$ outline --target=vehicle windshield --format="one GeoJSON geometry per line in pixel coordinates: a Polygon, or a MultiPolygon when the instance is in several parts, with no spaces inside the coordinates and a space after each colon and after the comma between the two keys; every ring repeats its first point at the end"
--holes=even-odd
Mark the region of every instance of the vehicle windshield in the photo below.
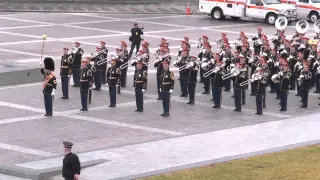
{"type": "MultiPolygon", "coordinates": [[[[278,0],[262,0],[266,3],[265,4],[269,5],[270,4],[278,4],[282,3],[278,0]]],[[[320,1],[320,0],[316,0],[316,1],[320,1]]]]}
{"type": "Polygon", "coordinates": [[[311,0],[312,3],[320,3],[320,0],[311,0]]]}

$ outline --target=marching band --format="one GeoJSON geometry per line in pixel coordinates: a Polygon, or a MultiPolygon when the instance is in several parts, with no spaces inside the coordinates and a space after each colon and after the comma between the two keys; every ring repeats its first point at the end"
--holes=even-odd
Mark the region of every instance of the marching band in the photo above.
{"type": "MultiPolygon", "coordinates": [[[[273,47],[272,49],[268,39],[261,28],[257,28],[257,35],[252,37],[253,45],[253,53],[244,32],[240,32],[240,36],[234,44],[235,52],[231,53],[231,46],[225,33],[221,33],[221,38],[215,41],[218,48],[216,53],[212,52],[212,47],[207,36],[202,36],[198,41],[199,52],[197,56],[190,55],[191,48],[188,37],[183,38],[179,49],[177,58],[172,64],[179,69],[179,77],[181,93],[180,97],[189,97],[189,105],[195,104],[195,91],[197,83],[198,70],[200,77],[200,83],[204,83],[204,94],[212,94],[213,108],[220,109],[222,102],[222,91],[230,92],[232,83],[235,112],[241,112],[242,106],[246,104],[246,91],[251,87],[251,95],[256,97],[256,114],[261,116],[266,105],[266,88],[270,87],[270,93],[275,93],[280,102],[280,111],[287,111],[287,99],[289,91],[297,89],[297,96],[301,97],[301,108],[308,108],[308,97],[311,87],[316,86],[316,93],[320,93],[320,52],[317,48],[319,36],[310,40],[305,36],[310,24],[305,20],[300,20],[296,27],[296,33],[291,40],[286,38],[285,31],[287,24],[287,19],[279,17],[276,22],[277,32],[271,40],[273,47]]],[[[91,102],[91,89],[94,83],[96,91],[101,90],[101,84],[107,84],[109,88],[110,102],[110,107],[116,107],[117,88],[120,95],[120,88],[126,87],[127,72],[129,65],[137,67],[134,73],[133,90],[135,91],[137,112],[143,112],[143,93],[147,90],[148,74],[148,66],[153,65],[156,69],[156,78],[158,94],[158,100],[163,100],[163,116],[170,116],[170,98],[174,88],[175,75],[170,69],[171,60],[169,44],[165,38],[161,38],[160,44],[154,58],[150,57],[149,43],[145,41],[141,44],[142,48],[130,61],[126,43],[122,40],[121,47],[116,49],[116,55],[109,57],[105,42],[101,41],[101,47],[96,47],[96,52],[91,54],[91,57],[81,58],[84,52],[79,42],[75,42],[75,46],[71,51],[64,47],[61,59],[61,75],[63,99],[69,99],[68,88],[72,73],[75,87],[80,86],[82,111],[88,111],[87,104],[91,102]]],[[[318,35],[320,31],[320,21],[316,21],[314,29],[318,35]]],[[[52,115],[52,107],[46,105],[47,115],[52,115]]],[[[55,90],[56,85],[50,83],[55,90]]],[[[49,99],[47,104],[53,103],[49,99]]]]}

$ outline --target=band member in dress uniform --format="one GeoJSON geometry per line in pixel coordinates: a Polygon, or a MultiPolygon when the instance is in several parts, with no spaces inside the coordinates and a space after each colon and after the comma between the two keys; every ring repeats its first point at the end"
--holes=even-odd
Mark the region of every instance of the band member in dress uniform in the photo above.
{"type": "Polygon", "coordinates": [[[316,85],[316,91],[313,93],[320,93],[320,51],[317,52],[318,54],[316,61],[314,62],[312,71],[315,77],[316,85]]]}
{"type": "Polygon", "coordinates": [[[148,66],[150,65],[148,65],[150,61],[150,55],[149,44],[148,42],[144,42],[142,46],[142,49],[145,55],[144,56],[144,60],[143,60],[145,63],[142,68],[147,72],[148,72],[148,66]]]}
{"type": "MultiPolygon", "coordinates": [[[[310,65],[309,69],[311,70],[312,74],[312,80],[311,87],[314,87],[316,84],[316,77],[313,70],[313,66],[316,61],[318,53],[317,55],[317,44],[312,44],[311,46],[312,48],[309,54],[308,61],[309,65],[310,65]]],[[[315,93],[317,93],[316,91],[315,93]]]]}
{"type": "MultiPolygon", "coordinates": [[[[120,54],[124,55],[121,57],[123,60],[122,64],[123,63],[127,63],[129,60],[129,56],[126,43],[123,41],[121,41],[121,52],[120,54]]],[[[121,80],[120,78],[121,84],[120,82],[121,86],[122,87],[126,87],[127,73],[128,67],[121,69],[121,80]]],[[[145,45],[145,43],[144,43],[142,47],[146,46],[145,45]]]]}
{"type": "MultiPolygon", "coordinates": [[[[211,50],[212,46],[209,44],[204,44],[205,48],[205,51],[203,55],[202,62],[210,62],[213,57],[213,54],[211,50]]],[[[205,91],[201,94],[210,94],[210,76],[206,77],[203,77],[204,78],[204,85],[205,91]]],[[[203,70],[203,72],[202,75],[201,75],[201,72],[200,75],[202,76],[203,76],[203,73],[204,74],[210,70],[210,69],[206,70],[203,70]]],[[[218,54],[219,55],[218,60],[220,57],[220,55],[218,54]]]]}
{"type": "Polygon", "coordinates": [[[283,71],[279,72],[280,84],[280,104],[281,108],[280,111],[287,111],[287,99],[289,90],[291,74],[290,69],[288,64],[284,64],[283,67],[283,71]]]}
{"type": "Polygon", "coordinates": [[[80,43],[79,42],[75,42],[75,48],[74,46],[75,52],[76,53],[72,53],[73,62],[72,67],[72,71],[74,84],[73,87],[78,87],[80,86],[79,82],[80,78],[79,76],[80,68],[81,64],[82,56],[84,53],[83,49],[80,47],[80,43]]]}
{"type": "Polygon", "coordinates": [[[191,50],[191,47],[189,42],[189,38],[188,37],[184,37],[184,41],[186,45],[187,46],[189,51],[191,50]]]}
{"type": "Polygon", "coordinates": [[[311,88],[311,82],[312,74],[309,69],[309,64],[306,60],[303,64],[303,69],[298,77],[298,83],[300,83],[300,92],[302,105],[299,107],[303,108],[307,108],[308,106],[308,98],[309,92],[311,88]]]}
{"type": "Polygon", "coordinates": [[[177,63],[178,68],[179,66],[180,83],[181,93],[180,97],[188,97],[188,85],[189,69],[185,68],[190,62],[190,58],[188,49],[183,49],[181,58],[180,62],[177,63]]]}
{"type": "Polygon", "coordinates": [[[163,62],[166,61],[170,64],[171,58],[171,57],[168,52],[169,50],[165,48],[161,48],[160,53],[159,61],[158,61],[154,64],[154,67],[158,68],[157,69],[157,74],[156,72],[157,78],[157,83],[158,95],[158,99],[156,100],[162,100],[162,94],[164,94],[160,92],[161,86],[161,84],[163,80],[163,62]]]}
{"type": "Polygon", "coordinates": [[[69,79],[71,74],[72,56],[71,57],[68,53],[69,49],[68,48],[64,48],[63,51],[64,54],[63,55],[61,58],[61,68],[60,72],[61,80],[62,91],[63,97],[62,95],[61,99],[69,99],[69,79]]]}
{"type": "Polygon", "coordinates": [[[145,91],[147,87],[147,73],[143,68],[142,70],[143,63],[141,62],[137,62],[136,67],[135,74],[134,72],[133,90],[135,91],[136,101],[136,105],[137,109],[136,112],[143,112],[143,94],[145,91]]]}
{"type": "MultiPolygon", "coordinates": [[[[271,53],[270,59],[266,62],[268,62],[268,67],[269,65],[270,72],[268,80],[270,85],[270,92],[268,93],[276,93],[276,89],[275,84],[271,79],[271,78],[273,75],[278,73],[278,69],[275,65],[275,62],[277,62],[277,58],[278,58],[277,54],[277,50],[272,48],[271,53]]],[[[278,93],[277,96],[278,98],[278,93]]]]}
{"type": "MultiPolygon", "coordinates": [[[[93,72],[94,78],[95,88],[92,90],[100,91],[101,89],[102,81],[102,77],[103,65],[98,64],[99,61],[104,59],[101,52],[101,48],[100,47],[96,47],[96,53],[97,53],[99,54],[95,57],[90,60],[94,61],[94,64],[95,72],[93,72]]],[[[104,64],[106,64],[105,62],[104,64]]]]}
{"type": "Polygon", "coordinates": [[[165,60],[164,62],[163,60],[163,68],[164,70],[162,76],[162,80],[160,90],[159,90],[162,94],[163,107],[164,113],[160,115],[162,116],[166,116],[165,117],[169,116],[170,103],[171,93],[173,92],[174,86],[174,73],[168,69],[170,65],[169,62],[165,60]]]}
{"type": "Polygon", "coordinates": [[[189,66],[192,66],[189,68],[188,81],[187,79],[188,86],[189,98],[189,102],[186,104],[190,104],[193,105],[195,102],[195,90],[197,82],[197,76],[199,68],[199,66],[196,62],[197,58],[198,57],[192,56],[190,60],[190,62],[189,66]]]}
{"type": "Polygon", "coordinates": [[[89,63],[90,58],[84,58],[82,61],[81,65],[80,74],[80,90],[82,109],[79,111],[88,111],[88,99],[89,89],[91,85],[92,87],[93,74],[92,70],[86,65],[89,63]]]}
{"type": "MultiPolygon", "coordinates": [[[[225,46],[225,53],[221,56],[223,56],[223,60],[225,63],[225,70],[227,71],[228,68],[232,68],[229,66],[231,65],[231,61],[233,57],[232,53],[231,52],[231,47],[229,46],[225,46]]],[[[229,78],[225,80],[224,85],[224,91],[226,92],[230,92],[231,86],[231,79],[229,78]]]]}
{"type": "Polygon", "coordinates": [[[300,96],[301,82],[300,84],[297,80],[300,74],[303,69],[304,54],[303,49],[298,53],[298,57],[296,65],[295,63],[294,71],[296,75],[297,79],[296,78],[297,88],[297,92],[296,96],[300,96]]]}
{"type": "MultiPolygon", "coordinates": [[[[104,46],[107,44],[103,41],[100,41],[101,47],[101,57],[102,59],[106,59],[108,56],[108,49],[104,46]]],[[[102,75],[101,80],[102,84],[106,84],[106,77],[107,63],[104,63],[102,66],[101,77],[102,75]]]]}
{"type": "Polygon", "coordinates": [[[237,68],[238,68],[240,72],[235,78],[234,92],[235,110],[233,111],[240,112],[241,112],[242,108],[241,108],[244,96],[243,98],[242,94],[244,94],[243,91],[245,91],[245,86],[240,86],[240,84],[247,80],[247,72],[248,72],[245,64],[245,60],[246,59],[242,58],[241,62],[237,63],[237,68]]]}
{"type": "MultiPolygon", "coordinates": [[[[120,69],[120,72],[123,70],[121,69],[120,68],[124,63],[124,56],[120,48],[116,48],[116,56],[113,57],[116,59],[116,68],[119,68],[120,69]]],[[[117,94],[121,94],[121,86],[122,88],[121,81],[121,77],[123,76],[120,76],[119,86],[117,88],[117,94]]],[[[135,66],[137,64],[135,63],[131,65],[135,66]]],[[[127,67],[123,68],[123,69],[127,69],[127,67]]],[[[140,49],[139,52],[141,51],[140,49]]]]}
{"type": "MultiPolygon", "coordinates": [[[[216,58],[216,65],[214,68],[216,72],[211,76],[212,78],[211,82],[212,84],[212,91],[214,104],[213,108],[214,108],[221,109],[222,89],[224,85],[224,81],[222,78],[222,76],[226,74],[226,70],[224,69],[225,63],[219,59],[216,58]]],[[[217,52],[215,56],[220,56],[217,52]]]]}
{"type": "Polygon", "coordinates": [[[44,116],[48,116],[48,117],[52,116],[53,102],[54,97],[57,84],[56,78],[53,72],[54,72],[55,67],[53,59],[48,57],[44,59],[44,63],[45,67],[41,69],[41,72],[44,76],[45,82],[44,80],[43,86],[43,90],[45,107],[46,113],[44,116]]]}
{"type": "Polygon", "coordinates": [[[297,55],[299,54],[297,54],[295,45],[292,44],[290,47],[290,50],[289,57],[287,58],[291,73],[292,73],[290,80],[290,90],[295,90],[296,88],[296,83],[297,75],[295,71],[294,72],[295,66],[295,65],[297,62],[297,55]]]}
{"type": "Polygon", "coordinates": [[[263,113],[263,104],[264,106],[263,100],[266,93],[264,92],[266,91],[267,77],[263,77],[265,74],[268,75],[267,68],[268,65],[267,62],[262,62],[262,65],[264,68],[258,71],[257,74],[257,75],[261,77],[257,81],[256,99],[257,115],[262,115],[263,113]]]}
{"type": "Polygon", "coordinates": [[[107,73],[107,83],[109,87],[110,104],[109,107],[116,107],[116,87],[120,85],[119,84],[121,73],[120,69],[116,67],[116,59],[113,57],[111,60],[111,67],[108,68],[107,73]]]}
{"type": "Polygon", "coordinates": [[[65,180],[79,180],[80,173],[81,169],[81,164],[79,158],[76,154],[72,153],[71,151],[73,144],[74,143],[68,142],[63,142],[64,148],[65,158],[64,156],[62,170],[62,175],[65,180]]]}
{"type": "Polygon", "coordinates": [[[87,59],[86,65],[87,63],[86,67],[89,71],[90,69],[92,73],[92,79],[91,77],[92,84],[91,82],[89,88],[88,93],[88,104],[91,104],[92,98],[92,88],[94,81],[94,77],[93,77],[94,75],[93,74],[96,70],[94,66],[94,61],[90,60],[92,59],[87,57],[86,59],[87,59]]]}

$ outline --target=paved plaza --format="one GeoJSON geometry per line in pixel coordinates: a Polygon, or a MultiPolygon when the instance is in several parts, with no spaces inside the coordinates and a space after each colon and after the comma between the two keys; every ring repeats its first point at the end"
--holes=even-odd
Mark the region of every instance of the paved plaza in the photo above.
{"type": "MultiPolygon", "coordinates": [[[[74,149],[83,163],[100,159],[108,161],[99,165],[86,168],[82,172],[82,177],[89,180],[131,179],[159,173],[221,161],[308,144],[317,143],[320,137],[318,116],[319,116],[318,95],[311,90],[308,109],[300,109],[300,98],[295,96],[296,92],[289,92],[287,112],[280,112],[279,101],[275,99],[275,94],[267,93],[267,106],[262,117],[255,115],[255,98],[247,93],[247,99],[242,112],[234,112],[234,99],[231,98],[232,92],[223,93],[221,109],[213,109],[212,95],[203,95],[203,84],[197,84],[196,105],[187,105],[188,98],[181,98],[179,82],[175,80],[175,89],[172,95],[170,117],[162,117],[162,102],[157,100],[155,68],[150,67],[148,77],[148,88],[144,95],[144,113],[135,113],[135,99],[132,85],[134,68],[129,67],[127,87],[120,90],[121,94],[117,96],[117,108],[109,108],[109,96],[105,85],[102,91],[93,93],[93,99],[88,112],[81,112],[80,93],[78,88],[70,88],[70,100],[59,99],[62,93],[59,80],[54,102],[54,116],[49,118],[43,116],[44,112],[42,89],[42,82],[0,87],[0,159],[2,167],[18,167],[36,171],[44,170],[61,166],[63,154],[62,141],[70,141],[75,144],[74,149]]],[[[57,13],[57,14],[24,13],[0,14],[0,72],[12,67],[33,68],[38,67],[41,51],[42,41],[41,36],[45,33],[48,37],[45,43],[44,55],[55,58],[56,70],[55,74],[59,75],[59,65],[62,48],[67,47],[72,48],[74,40],[81,42],[86,55],[95,51],[95,47],[100,45],[100,40],[104,40],[109,51],[109,56],[115,53],[115,49],[120,46],[120,41],[125,40],[128,44],[129,32],[135,21],[144,29],[144,39],[150,43],[153,58],[162,36],[169,41],[171,55],[174,60],[184,36],[190,37],[192,55],[197,55],[197,41],[200,36],[207,35],[212,43],[220,37],[221,32],[227,33],[231,46],[238,37],[240,31],[244,31],[248,37],[255,35],[258,26],[270,37],[275,33],[275,28],[259,22],[249,21],[215,21],[204,15],[154,15],[57,13]]],[[[294,24],[287,28],[287,37],[291,37],[295,31],[294,24]]],[[[315,33],[310,29],[307,36],[312,38],[315,33]]],[[[7,176],[0,174],[0,179],[11,180],[7,176]]],[[[172,67],[178,80],[177,68],[172,67]]]]}

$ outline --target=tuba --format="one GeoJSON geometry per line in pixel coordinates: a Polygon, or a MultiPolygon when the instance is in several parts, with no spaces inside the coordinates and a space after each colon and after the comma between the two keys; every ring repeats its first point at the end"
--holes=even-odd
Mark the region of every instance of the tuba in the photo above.
{"type": "Polygon", "coordinates": [[[303,19],[301,20],[299,20],[296,25],[296,31],[301,34],[303,34],[307,32],[309,28],[309,24],[307,20],[303,19]]]}
{"type": "Polygon", "coordinates": [[[283,17],[280,17],[276,20],[275,25],[276,29],[279,30],[285,30],[288,24],[288,22],[287,18],[286,18],[282,16],[283,17]]]}

